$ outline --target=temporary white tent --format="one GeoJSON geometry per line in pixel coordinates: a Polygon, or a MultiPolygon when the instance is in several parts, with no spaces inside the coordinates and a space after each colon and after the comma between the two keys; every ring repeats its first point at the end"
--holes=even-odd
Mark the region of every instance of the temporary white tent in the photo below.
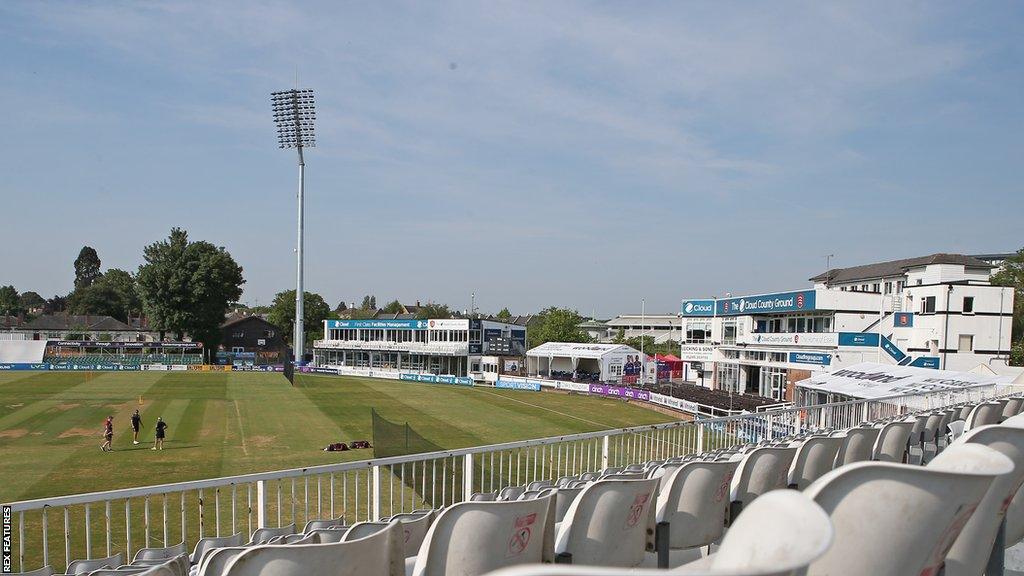
{"type": "Polygon", "coordinates": [[[548,342],[526,352],[528,374],[532,376],[548,377],[554,372],[572,373],[578,371],[593,373],[599,373],[601,382],[620,381],[623,373],[633,369],[639,374],[640,362],[640,352],[626,345],[589,343],[548,342]]]}
{"type": "Polygon", "coordinates": [[[814,404],[851,398],[856,399],[871,399],[901,395],[919,394],[938,391],[948,391],[972,387],[1008,384],[1008,378],[996,375],[953,371],[865,362],[834,371],[816,373],[809,378],[796,383],[798,399],[803,398],[802,404],[814,404]],[[824,397],[811,394],[807,392],[829,395],[824,397]]]}

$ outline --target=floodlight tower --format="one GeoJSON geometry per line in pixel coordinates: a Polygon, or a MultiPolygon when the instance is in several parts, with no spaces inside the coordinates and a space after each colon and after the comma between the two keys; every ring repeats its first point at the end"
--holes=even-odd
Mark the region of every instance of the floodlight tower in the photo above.
{"type": "Polygon", "coordinates": [[[272,93],[273,118],[277,128],[279,148],[296,148],[298,156],[299,178],[298,195],[297,246],[296,250],[297,266],[295,316],[293,336],[295,360],[302,363],[304,355],[304,320],[303,259],[304,229],[304,162],[303,147],[315,147],[315,134],[314,130],[315,110],[313,89],[293,89],[272,93]]]}

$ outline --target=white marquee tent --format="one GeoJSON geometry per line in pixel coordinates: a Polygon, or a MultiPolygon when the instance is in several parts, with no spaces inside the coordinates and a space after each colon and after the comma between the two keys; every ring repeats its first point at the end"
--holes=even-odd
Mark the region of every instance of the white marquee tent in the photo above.
{"type": "Polygon", "coordinates": [[[942,391],[949,391],[971,387],[1003,385],[1009,384],[1011,379],[1005,376],[933,369],[865,362],[834,371],[816,373],[809,378],[796,383],[798,403],[805,405],[854,399],[868,399],[942,391]]]}
{"type": "Polygon", "coordinates": [[[623,372],[634,366],[639,372],[640,352],[628,346],[616,344],[548,342],[526,352],[528,375],[539,377],[550,377],[553,372],[573,373],[577,371],[600,374],[601,382],[620,381],[623,372]]]}

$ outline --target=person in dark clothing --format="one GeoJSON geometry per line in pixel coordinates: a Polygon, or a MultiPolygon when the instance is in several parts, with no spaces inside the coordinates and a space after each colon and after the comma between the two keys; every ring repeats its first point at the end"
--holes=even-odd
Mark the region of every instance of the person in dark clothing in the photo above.
{"type": "Polygon", "coordinates": [[[142,424],[140,412],[137,408],[131,417],[131,424],[133,431],[133,445],[139,445],[138,437],[140,429],[142,424]]]}
{"type": "Polygon", "coordinates": [[[104,423],[104,427],[103,436],[105,441],[101,446],[101,451],[112,451],[113,427],[113,415],[107,417],[104,423]]]}
{"type": "Polygon", "coordinates": [[[167,424],[162,419],[162,417],[158,417],[156,424],[156,434],[154,447],[151,450],[162,450],[167,428],[168,428],[167,424]]]}

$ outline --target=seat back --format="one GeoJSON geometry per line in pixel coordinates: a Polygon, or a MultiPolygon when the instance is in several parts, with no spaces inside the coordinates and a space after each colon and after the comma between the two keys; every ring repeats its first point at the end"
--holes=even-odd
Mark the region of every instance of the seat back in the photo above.
{"type": "Polygon", "coordinates": [[[339,527],[335,528],[316,529],[311,531],[309,535],[314,535],[317,537],[317,541],[322,544],[327,543],[341,542],[350,527],[339,527]]]}
{"type": "Polygon", "coordinates": [[[977,405],[971,412],[966,419],[965,430],[970,430],[975,427],[992,424],[998,424],[1002,417],[1003,409],[1003,404],[996,402],[985,402],[977,405]]]}
{"type": "Polygon", "coordinates": [[[977,405],[969,403],[962,406],[959,413],[957,419],[966,421],[969,416],[971,412],[977,405]]]}
{"type": "Polygon", "coordinates": [[[104,567],[115,568],[124,564],[124,554],[119,552],[110,556],[103,558],[84,560],[75,560],[68,564],[65,572],[69,575],[84,574],[104,567]]]}
{"type": "Polygon", "coordinates": [[[259,528],[252,533],[249,544],[263,544],[276,537],[295,533],[296,529],[295,524],[294,523],[275,528],[259,528]]]}
{"type": "Polygon", "coordinates": [[[455,504],[442,511],[429,529],[419,551],[412,572],[413,576],[443,576],[450,573],[468,576],[482,575],[502,567],[520,564],[539,563],[542,559],[550,496],[523,501],[465,502],[455,504]]]}
{"type": "Polygon", "coordinates": [[[939,412],[928,415],[922,434],[922,442],[935,442],[942,423],[945,418],[944,412],[939,412]]]}
{"type": "Polygon", "coordinates": [[[526,490],[541,490],[545,488],[553,487],[553,482],[546,480],[541,481],[534,481],[529,483],[526,490]]]}
{"type": "Polygon", "coordinates": [[[738,467],[739,462],[693,462],[683,464],[666,475],[668,480],[661,485],[657,501],[656,522],[669,522],[669,547],[679,549],[708,545],[718,540],[723,535],[730,502],[729,495],[731,481],[738,467]]]}
{"type": "Polygon", "coordinates": [[[188,557],[184,554],[176,556],[166,560],[166,562],[154,565],[143,571],[136,573],[136,576],[188,576],[188,557]]]}
{"type": "Polygon", "coordinates": [[[555,522],[562,522],[570,506],[583,490],[582,486],[581,488],[560,488],[553,494],[555,498],[555,522]]]}
{"type": "Polygon", "coordinates": [[[133,559],[132,563],[143,561],[154,561],[170,559],[186,553],[185,541],[172,546],[160,548],[143,548],[137,551],[133,559]]]}
{"type": "Polygon", "coordinates": [[[730,500],[743,506],[747,505],[756,497],[775,489],[786,488],[788,481],[788,472],[797,451],[796,447],[764,447],[756,448],[744,455],[732,480],[730,491],[730,500]]]}
{"type": "Polygon", "coordinates": [[[997,475],[1012,470],[1012,464],[1004,455],[983,446],[959,445],[946,450],[943,459],[932,467],[874,462],[853,463],[828,473],[803,491],[829,514],[835,533],[834,543],[824,555],[812,563],[808,574],[870,574],[874,576],[900,576],[936,573],[946,553],[997,475]],[[968,463],[973,466],[973,473],[963,473],[958,463],[968,463]]]}
{"type": "Polygon", "coordinates": [[[497,498],[498,501],[509,500],[516,500],[525,492],[525,488],[522,486],[510,486],[501,490],[497,498]]]}
{"type": "Polygon", "coordinates": [[[331,528],[332,527],[345,525],[345,518],[340,518],[338,519],[316,520],[307,521],[302,531],[304,533],[309,533],[314,530],[331,528]]]}
{"type": "MultiPolygon", "coordinates": [[[[233,535],[221,537],[209,537],[201,538],[197,543],[190,557],[190,564],[198,564],[208,550],[225,547],[237,546],[241,546],[243,542],[243,537],[242,533],[237,533],[233,535]]],[[[112,566],[116,566],[120,564],[112,564],[112,566]]]]}
{"type": "Polygon", "coordinates": [[[14,573],[10,576],[51,576],[55,573],[51,565],[46,565],[38,569],[26,572],[14,573]]]}
{"type": "MultiPolygon", "coordinates": [[[[984,498],[961,532],[946,557],[946,574],[983,574],[999,529],[1011,500],[1024,482],[1024,427],[1003,424],[978,427],[963,435],[954,447],[964,443],[982,445],[994,449],[1009,458],[1014,464],[1013,472],[996,477],[984,498]]],[[[930,467],[943,466],[947,450],[932,461],[930,467]]]]}
{"type": "Polygon", "coordinates": [[[880,432],[880,428],[869,426],[859,426],[848,430],[836,456],[834,467],[856,462],[871,460],[874,446],[880,432]]]}
{"type": "Polygon", "coordinates": [[[405,571],[402,551],[400,522],[392,522],[389,526],[363,538],[335,543],[324,544],[268,545],[250,547],[238,555],[226,566],[222,576],[403,576],[405,571]]]}
{"type": "Polygon", "coordinates": [[[473,493],[470,498],[470,501],[495,501],[497,497],[497,492],[494,491],[490,492],[481,492],[473,493]]]}
{"type": "Polygon", "coordinates": [[[201,558],[197,568],[197,576],[221,576],[227,564],[237,556],[249,548],[248,546],[239,546],[237,547],[229,547],[217,548],[207,551],[201,558]]]}
{"type": "Polygon", "coordinates": [[[586,487],[571,504],[555,537],[555,555],[570,554],[574,564],[628,567],[636,566],[642,562],[646,551],[653,548],[654,510],[659,479],[621,480],[600,480],[586,487]]]}
{"type": "Polygon", "coordinates": [[[418,552],[434,517],[433,511],[425,514],[413,513],[398,514],[391,518],[391,522],[360,522],[353,525],[339,541],[350,541],[368,536],[386,528],[393,522],[398,522],[401,526],[401,538],[403,553],[403,557],[415,556],[418,552]]]}
{"type": "Polygon", "coordinates": [[[1014,397],[1008,399],[1006,404],[1003,409],[1001,416],[1002,420],[1005,420],[1019,414],[1024,404],[1024,397],[1014,397]]]}
{"type": "Polygon", "coordinates": [[[790,466],[788,474],[788,486],[801,490],[833,468],[838,452],[844,441],[843,437],[821,436],[812,436],[804,441],[798,448],[790,466]]]}
{"type": "Polygon", "coordinates": [[[873,460],[884,462],[901,463],[904,458],[914,423],[909,421],[897,421],[884,425],[880,430],[873,449],[873,460]]]}

